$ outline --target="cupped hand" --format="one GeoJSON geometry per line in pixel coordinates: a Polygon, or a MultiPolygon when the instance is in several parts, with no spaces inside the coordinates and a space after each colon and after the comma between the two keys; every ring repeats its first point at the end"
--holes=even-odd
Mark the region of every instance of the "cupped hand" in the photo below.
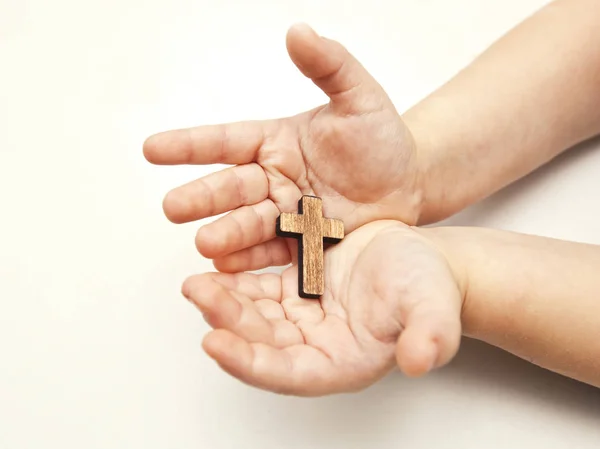
{"type": "Polygon", "coordinates": [[[319,300],[299,298],[297,268],[293,265],[281,274],[209,273],[190,277],[183,284],[182,293],[201,310],[206,320],[213,328],[203,342],[204,349],[224,370],[247,384],[277,393],[304,396],[316,396],[364,389],[391,371],[397,365],[408,376],[418,376],[447,363],[456,354],[461,336],[460,319],[462,296],[453,271],[446,256],[434,244],[413,228],[394,221],[381,221],[363,225],[325,253],[326,292],[319,300]]]}
{"type": "Polygon", "coordinates": [[[225,213],[231,212],[197,231],[196,245],[201,254],[214,260],[218,270],[229,272],[256,270],[269,266],[284,265],[291,261],[290,248],[274,235],[276,218],[282,212],[295,212],[298,199],[304,194],[322,197],[325,215],[343,219],[347,233],[368,222],[379,219],[397,219],[409,224],[417,223],[421,200],[419,165],[413,137],[381,86],[341,44],[319,36],[306,25],[296,25],[288,31],[287,46],[290,57],[300,70],[329,96],[329,103],[295,116],[273,120],[240,122],[167,131],[150,137],[144,144],[144,156],[154,164],[225,164],[233,166],[174,189],[165,196],[163,205],[166,216],[175,223],[190,222],[225,213]]]}

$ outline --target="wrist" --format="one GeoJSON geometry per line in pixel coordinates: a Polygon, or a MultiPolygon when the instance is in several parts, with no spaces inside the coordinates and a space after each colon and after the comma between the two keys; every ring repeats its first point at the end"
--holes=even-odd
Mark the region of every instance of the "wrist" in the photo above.
{"type": "Polygon", "coordinates": [[[426,228],[412,227],[415,231],[427,239],[435,248],[444,257],[453,276],[459,291],[461,300],[461,323],[464,335],[469,335],[469,331],[472,327],[471,318],[468,305],[470,301],[469,297],[470,271],[469,255],[468,251],[464,251],[463,244],[465,229],[454,227],[430,227],[426,228]]]}
{"type": "Polygon", "coordinates": [[[452,153],[449,147],[450,139],[441,137],[441,131],[428,117],[427,105],[418,104],[401,116],[412,136],[415,147],[415,155],[418,173],[417,177],[421,201],[418,225],[424,225],[434,223],[449,217],[464,207],[459,190],[461,186],[456,181],[456,172],[459,168],[452,159],[452,153]]]}

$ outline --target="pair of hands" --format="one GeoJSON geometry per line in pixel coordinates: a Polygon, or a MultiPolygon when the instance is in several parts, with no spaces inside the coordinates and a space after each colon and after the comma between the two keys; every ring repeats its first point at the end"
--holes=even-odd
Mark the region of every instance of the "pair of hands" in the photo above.
{"type": "Polygon", "coordinates": [[[243,122],[170,131],[152,136],[144,144],[145,158],[154,164],[225,164],[233,166],[172,190],[163,201],[166,217],[178,224],[230,212],[223,217],[198,229],[196,245],[201,254],[213,260],[218,272],[193,276],[184,282],[182,293],[201,310],[214,330],[205,337],[203,348],[223,369],[247,384],[280,393],[309,396],[360,390],[378,380],[397,365],[407,375],[421,375],[448,362],[457,351],[461,334],[460,314],[462,297],[456,278],[444,253],[416,227],[422,210],[425,158],[383,89],[341,44],[321,37],[302,24],[291,28],[287,37],[288,52],[295,65],[329,97],[330,103],[295,116],[276,120],[243,122]],[[298,298],[297,256],[293,242],[275,236],[275,221],[281,212],[295,212],[299,196],[306,194],[322,197],[325,215],[343,219],[348,236],[325,253],[326,292],[319,301],[298,298]],[[281,275],[265,274],[258,275],[245,272],[292,263],[281,275]]]}

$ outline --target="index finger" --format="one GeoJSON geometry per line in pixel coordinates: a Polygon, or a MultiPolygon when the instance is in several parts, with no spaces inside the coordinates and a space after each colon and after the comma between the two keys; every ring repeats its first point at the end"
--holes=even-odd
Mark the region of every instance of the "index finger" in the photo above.
{"type": "Polygon", "coordinates": [[[253,161],[266,138],[270,127],[267,121],[243,121],[217,125],[208,125],[162,132],[149,137],[144,143],[143,152],[146,159],[153,164],[162,165],[195,164],[245,164],[253,161]]]}
{"type": "Polygon", "coordinates": [[[206,353],[217,362],[223,370],[247,384],[266,390],[282,394],[310,397],[319,396],[336,392],[345,387],[342,374],[336,368],[330,358],[317,348],[302,344],[291,345],[285,348],[278,348],[259,342],[250,342],[228,330],[222,329],[216,329],[206,335],[202,345],[206,353]]]}

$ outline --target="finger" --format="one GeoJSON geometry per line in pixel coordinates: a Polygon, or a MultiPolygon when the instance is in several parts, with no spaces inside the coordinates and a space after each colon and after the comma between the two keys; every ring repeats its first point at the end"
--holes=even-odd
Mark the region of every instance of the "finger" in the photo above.
{"type": "Polygon", "coordinates": [[[258,270],[269,267],[288,265],[291,261],[291,256],[288,244],[284,239],[274,239],[267,242],[260,244],[235,252],[214,260],[213,262],[216,269],[222,272],[229,273],[233,273],[258,270]]]}
{"type": "Polygon", "coordinates": [[[275,237],[276,220],[280,212],[272,200],[268,199],[254,205],[242,207],[215,221],[200,228],[196,236],[196,247],[203,256],[213,259],[268,241],[275,237]]]}
{"type": "Polygon", "coordinates": [[[418,302],[407,315],[404,329],[400,336],[396,349],[396,359],[401,370],[408,376],[419,376],[444,365],[450,361],[458,351],[461,337],[460,308],[460,300],[457,292],[450,290],[452,294],[439,295],[437,300],[433,299],[418,302]]]}
{"type": "Polygon", "coordinates": [[[153,164],[165,165],[184,164],[244,164],[253,161],[266,138],[270,135],[274,122],[270,121],[243,121],[226,124],[201,126],[197,127],[167,131],[150,136],[143,144],[143,152],[146,159],[153,164]]]}
{"type": "Polygon", "coordinates": [[[302,345],[293,346],[283,349],[277,349],[269,345],[258,343],[250,343],[231,332],[224,330],[215,330],[207,335],[203,342],[203,347],[207,354],[217,362],[225,371],[247,384],[276,393],[303,396],[318,396],[337,391],[343,382],[339,382],[338,373],[331,361],[326,355],[313,347],[302,345]]]}
{"type": "Polygon", "coordinates": [[[304,339],[300,330],[296,325],[287,319],[281,303],[281,277],[273,274],[264,274],[260,275],[241,273],[234,275],[218,273],[207,273],[188,278],[182,287],[183,294],[201,310],[206,321],[215,329],[227,329],[251,342],[264,342],[279,348],[303,343],[304,339]]]}
{"type": "Polygon", "coordinates": [[[272,325],[257,309],[249,297],[235,290],[230,290],[220,283],[215,281],[211,275],[199,275],[186,280],[182,289],[183,294],[200,309],[209,325],[216,329],[226,329],[249,341],[256,342],[262,342],[274,345],[275,341],[272,325]]]}
{"type": "Polygon", "coordinates": [[[168,219],[175,223],[184,223],[224,213],[242,206],[255,204],[267,198],[268,192],[268,181],[264,170],[256,163],[249,164],[232,167],[213,173],[172,190],[165,197],[163,204],[164,212],[168,219]]]}
{"type": "MultiPolygon", "coordinates": [[[[284,323],[284,322],[297,329],[294,323],[287,321],[285,311],[280,303],[269,299],[260,299],[254,302],[254,303],[260,313],[267,319],[273,323],[284,323]]],[[[302,339],[300,338],[299,342],[301,343],[302,339]]]]}
{"type": "Polygon", "coordinates": [[[281,276],[270,273],[259,274],[245,273],[228,274],[224,273],[203,273],[205,274],[191,276],[183,283],[182,290],[186,292],[186,297],[201,295],[207,284],[214,283],[218,284],[227,289],[248,297],[250,300],[255,301],[266,299],[278,302],[281,300],[281,276]]]}
{"type": "Polygon", "coordinates": [[[292,60],[302,73],[313,81],[331,100],[333,106],[343,113],[355,113],[379,110],[392,104],[381,87],[377,82],[355,58],[338,42],[321,37],[305,24],[297,24],[290,28],[287,35],[287,49],[292,60]]]}

